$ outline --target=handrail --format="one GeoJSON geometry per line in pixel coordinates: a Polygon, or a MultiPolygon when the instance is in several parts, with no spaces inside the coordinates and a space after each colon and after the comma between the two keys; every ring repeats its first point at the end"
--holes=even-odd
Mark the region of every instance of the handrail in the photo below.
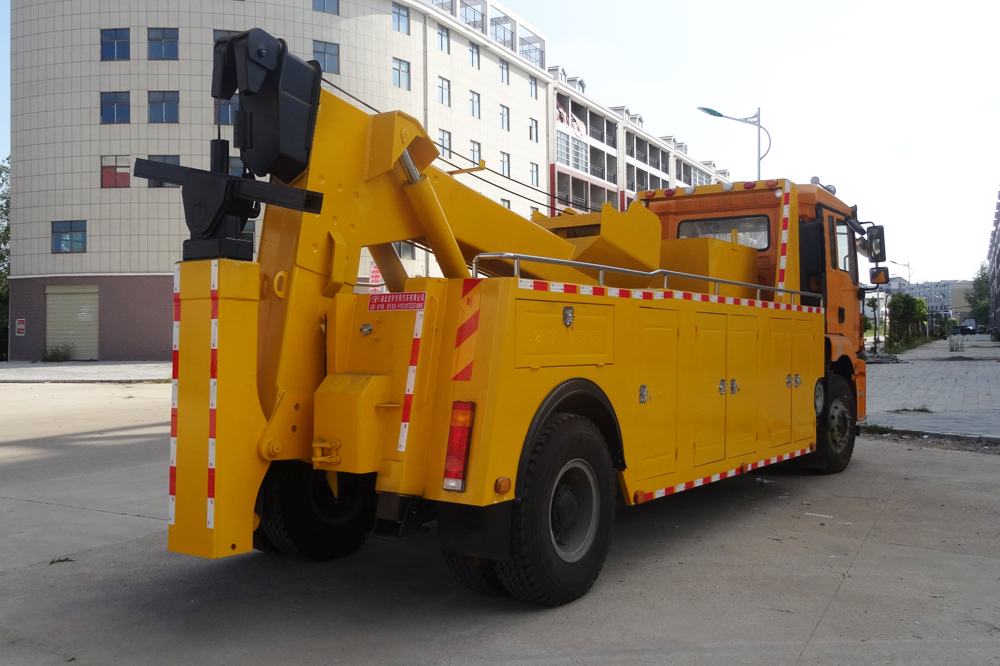
{"type": "Polygon", "coordinates": [[[472,263],[472,278],[477,278],[479,274],[479,259],[509,259],[513,261],[515,277],[520,277],[520,262],[524,261],[598,271],[599,286],[604,286],[605,273],[608,272],[630,276],[654,278],[658,276],[664,276],[664,290],[669,289],[669,278],[674,277],[700,280],[715,283],[714,295],[719,295],[720,284],[747,287],[756,290],[756,300],[760,300],[761,291],[775,292],[778,296],[786,294],[819,298],[820,307],[824,307],[822,294],[773,287],[700,275],[660,269],[649,272],[598,264],[531,255],[503,252],[481,253],[475,256],[472,263]]]}

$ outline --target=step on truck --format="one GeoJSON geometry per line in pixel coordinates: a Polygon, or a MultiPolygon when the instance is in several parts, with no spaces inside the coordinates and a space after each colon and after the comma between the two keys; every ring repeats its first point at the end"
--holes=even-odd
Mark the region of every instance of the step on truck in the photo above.
{"type": "Polygon", "coordinates": [[[222,101],[240,94],[232,140],[245,166],[241,177],[229,174],[229,141],[212,139],[210,171],[138,160],[134,175],[180,184],[189,237],[175,271],[168,544],[172,551],[214,559],[258,550],[320,560],[349,555],[371,536],[399,539],[435,528],[445,562],[456,578],[473,589],[545,605],[561,605],[583,595],[597,579],[609,547],[616,508],[636,505],[798,457],[831,474],[847,468],[866,403],[857,253],[884,261],[882,228],[864,223],[827,188],[780,179],[645,191],[622,213],[606,204],[599,212],[523,218],[431,165],[439,153],[419,122],[400,112],[368,114],[322,87],[320,66],[292,55],[284,42],[256,29],[217,40],[211,94],[222,101]],[[393,244],[412,243],[431,250],[444,278],[407,275],[393,244]],[[379,294],[356,277],[365,249],[377,265],[387,290],[379,294]],[[266,205],[256,258],[247,225],[266,205]]]}

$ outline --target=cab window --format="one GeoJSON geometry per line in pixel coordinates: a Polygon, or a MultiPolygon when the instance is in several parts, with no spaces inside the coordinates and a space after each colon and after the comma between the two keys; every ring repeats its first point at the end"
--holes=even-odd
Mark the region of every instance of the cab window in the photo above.
{"type": "Polygon", "coordinates": [[[841,220],[837,220],[836,225],[836,264],[838,269],[847,272],[851,275],[852,282],[857,283],[857,275],[855,241],[854,234],[845,222],[841,220]]]}
{"type": "Polygon", "coordinates": [[[759,215],[690,220],[681,221],[677,228],[677,235],[678,239],[689,238],[713,238],[725,241],[731,241],[732,231],[736,231],[738,244],[760,250],[769,248],[769,241],[770,221],[768,216],[759,215]]]}

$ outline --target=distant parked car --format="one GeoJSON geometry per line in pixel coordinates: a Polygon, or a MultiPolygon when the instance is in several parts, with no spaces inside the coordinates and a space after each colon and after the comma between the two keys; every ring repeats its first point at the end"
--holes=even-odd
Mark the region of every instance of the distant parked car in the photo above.
{"type": "Polygon", "coordinates": [[[958,335],[962,334],[962,331],[963,327],[957,325],[952,327],[952,335],[958,335]]]}

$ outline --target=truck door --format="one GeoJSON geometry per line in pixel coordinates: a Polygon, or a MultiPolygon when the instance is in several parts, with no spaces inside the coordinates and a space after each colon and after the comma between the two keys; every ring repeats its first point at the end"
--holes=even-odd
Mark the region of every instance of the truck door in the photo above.
{"type": "Polygon", "coordinates": [[[847,225],[843,215],[824,209],[819,209],[826,217],[827,237],[829,241],[829,261],[827,275],[827,333],[840,334],[853,341],[859,342],[860,330],[860,308],[857,296],[858,282],[857,258],[854,234],[847,225]]]}
{"type": "Polygon", "coordinates": [[[770,364],[765,374],[767,385],[761,394],[771,402],[766,412],[768,420],[769,446],[776,447],[791,442],[792,376],[792,321],[787,319],[772,318],[769,323],[768,345],[770,354],[770,364]]]}
{"type": "Polygon", "coordinates": [[[729,393],[726,400],[726,457],[733,457],[756,451],[757,447],[757,401],[760,390],[757,385],[757,357],[758,343],[757,334],[758,318],[754,316],[729,315],[726,346],[727,376],[729,380],[729,393]]]}
{"type": "Polygon", "coordinates": [[[726,412],[726,400],[729,390],[726,353],[727,316],[723,314],[696,313],[695,351],[697,374],[692,378],[690,388],[694,394],[695,416],[696,420],[694,450],[694,466],[722,460],[725,456],[726,412]]]}
{"type": "Polygon", "coordinates": [[[641,344],[641,356],[643,360],[639,373],[639,385],[646,387],[645,395],[640,394],[637,446],[639,461],[637,479],[642,480],[674,472],[676,467],[678,326],[678,315],[677,311],[646,308],[640,308],[640,317],[642,329],[641,344]]]}
{"type": "Polygon", "coordinates": [[[796,441],[815,438],[816,429],[814,400],[815,378],[822,374],[822,342],[814,339],[814,327],[811,322],[798,320],[792,322],[793,337],[792,342],[792,366],[791,413],[791,440],[796,441]]]}

